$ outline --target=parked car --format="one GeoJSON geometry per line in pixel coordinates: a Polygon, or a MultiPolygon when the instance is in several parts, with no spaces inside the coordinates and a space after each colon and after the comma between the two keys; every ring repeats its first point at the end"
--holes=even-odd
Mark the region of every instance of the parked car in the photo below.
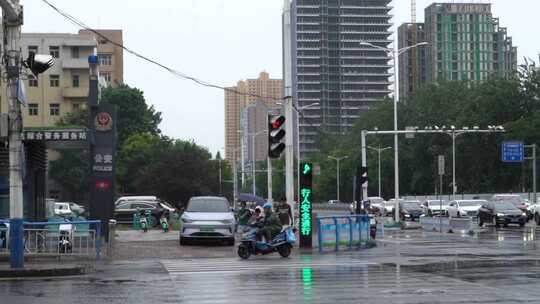
{"type": "Polygon", "coordinates": [[[157,201],[130,200],[127,200],[115,206],[114,215],[114,219],[119,223],[132,223],[134,213],[138,210],[144,210],[142,211],[150,210],[153,221],[154,227],[159,223],[159,219],[161,215],[165,210],[172,214],[176,209],[165,203],[157,201]]]}
{"type": "MultiPolygon", "coordinates": [[[[394,215],[394,211],[396,202],[396,199],[390,199],[389,201],[385,202],[384,206],[385,206],[386,217],[387,216],[392,216],[394,215]]],[[[403,199],[400,199],[397,201],[402,202],[403,202],[403,199]]]]}
{"type": "Polygon", "coordinates": [[[478,215],[478,211],[482,205],[488,202],[485,200],[455,200],[450,202],[447,208],[447,212],[449,217],[461,217],[470,216],[475,217],[478,215]]]}
{"type": "Polygon", "coordinates": [[[72,211],[75,215],[79,216],[83,215],[86,211],[86,208],[83,206],[79,204],[73,202],[69,202],[70,207],[72,211]]]}
{"type": "Polygon", "coordinates": [[[448,206],[448,202],[444,200],[427,200],[422,204],[423,212],[426,216],[442,216],[447,215],[448,206]]]}
{"type": "Polygon", "coordinates": [[[54,215],[57,216],[62,216],[60,217],[69,216],[73,214],[73,213],[71,209],[70,204],[66,202],[55,202],[54,205],[54,215]]]}
{"type": "Polygon", "coordinates": [[[187,207],[181,218],[180,245],[185,245],[187,241],[195,239],[203,239],[226,240],[229,245],[234,245],[235,240],[234,236],[236,225],[235,217],[226,198],[220,197],[192,197],[188,202],[187,207]]]}
{"type": "Polygon", "coordinates": [[[129,201],[156,201],[159,199],[155,196],[124,196],[117,199],[114,204],[116,206],[120,204],[121,203],[129,201]]]}
{"type": "Polygon", "coordinates": [[[414,221],[415,219],[419,219],[422,214],[423,214],[423,210],[420,201],[416,200],[403,200],[405,201],[399,203],[399,205],[400,219],[406,221],[404,220],[409,220],[414,221]]]}
{"type": "Polygon", "coordinates": [[[478,222],[479,226],[483,226],[486,223],[492,223],[498,228],[501,224],[506,227],[510,224],[516,224],[522,227],[526,224],[527,219],[527,215],[513,204],[512,202],[503,201],[499,200],[500,201],[493,201],[484,203],[479,210],[478,215],[478,222]]]}
{"type": "Polygon", "coordinates": [[[329,199],[328,204],[332,205],[334,204],[338,204],[341,202],[338,200],[330,200],[329,199]]]}
{"type": "Polygon", "coordinates": [[[513,204],[519,209],[523,212],[527,214],[527,219],[532,218],[532,214],[530,214],[529,210],[530,202],[528,202],[528,200],[522,198],[520,195],[516,194],[497,194],[492,197],[492,201],[500,201],[509,202],[513,204]]]}

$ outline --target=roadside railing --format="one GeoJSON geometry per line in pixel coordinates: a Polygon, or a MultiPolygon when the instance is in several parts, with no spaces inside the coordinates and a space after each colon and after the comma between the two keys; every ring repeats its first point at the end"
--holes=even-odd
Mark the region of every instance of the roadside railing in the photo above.
{"type": "Polygon", "coordinates": [[[370,217],[367,215],[351,215],[349,216],[325,216],[317,217],[317,232],[319,252],[323,252],[325,248],[333,248],[333,250],[337,252],[343,247],[351,251],[354,247],[359,248],[365,247],[371,241],[370,226],[370,217]]]}
{"type": "MultiPolygon", "coordinates": [[[[49,256],[62,257],[73,256],[94,258],[98,260],[101,259],[101,222],[96,220],[94,221],[30,222],[24,222],[24,256],[49,256]]],[[[5,220],[0,220],[0,224],[4,224],[0,228],[0,255],[10,255],[9,228],[9,221],[5,220]]]]}

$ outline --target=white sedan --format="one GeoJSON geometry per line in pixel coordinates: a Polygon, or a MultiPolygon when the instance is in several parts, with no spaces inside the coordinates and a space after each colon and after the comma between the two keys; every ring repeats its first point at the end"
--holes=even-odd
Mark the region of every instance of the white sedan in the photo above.
{"type": "Polygon", "coordinates": [[[485,200],[454,200],[449,203],[447,210],[449,217],[468,217],[466,216],[476,217],[480,208],[482,204],[486,204],[488,202],[485,200]]]}

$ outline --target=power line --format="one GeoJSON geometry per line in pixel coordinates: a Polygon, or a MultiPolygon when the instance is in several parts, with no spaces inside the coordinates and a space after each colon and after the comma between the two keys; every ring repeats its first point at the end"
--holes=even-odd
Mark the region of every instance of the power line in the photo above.
{"type": "Polygon", "coordinates": [[[59,14],[77,26],[93,33],[108,42],[123,49],[127,52],[141,59],[151,63],[159,67],[180,78],[192,81],[201,86],[223,90],[223,91],[233,93],[244,96],[254,97],[263,99],[280,100],[286,99],[286,97],[282,98],[278,98],[270,96],[267,96],[250,93],[242,92],[229,88],[208,82],[204,81],[193,76],[188,75],[165,65],[157,61],[139,53],[125,46],[110,39],[92,28],[68,13],[58,8],[47,0],[41,0],[59,14]]]}

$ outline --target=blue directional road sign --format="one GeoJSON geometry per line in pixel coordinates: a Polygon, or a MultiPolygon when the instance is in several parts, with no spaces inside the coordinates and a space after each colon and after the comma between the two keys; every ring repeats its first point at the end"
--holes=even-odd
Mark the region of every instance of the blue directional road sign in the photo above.
{"type": "Polygon", "coordinates": [[[515,141],[510,141],[506,142],[503,142],[502,147],[502,161],[505,162],[513,162],[517,163],[525,161],[524,160],[524,146],[523,142],[515,141]]]}

